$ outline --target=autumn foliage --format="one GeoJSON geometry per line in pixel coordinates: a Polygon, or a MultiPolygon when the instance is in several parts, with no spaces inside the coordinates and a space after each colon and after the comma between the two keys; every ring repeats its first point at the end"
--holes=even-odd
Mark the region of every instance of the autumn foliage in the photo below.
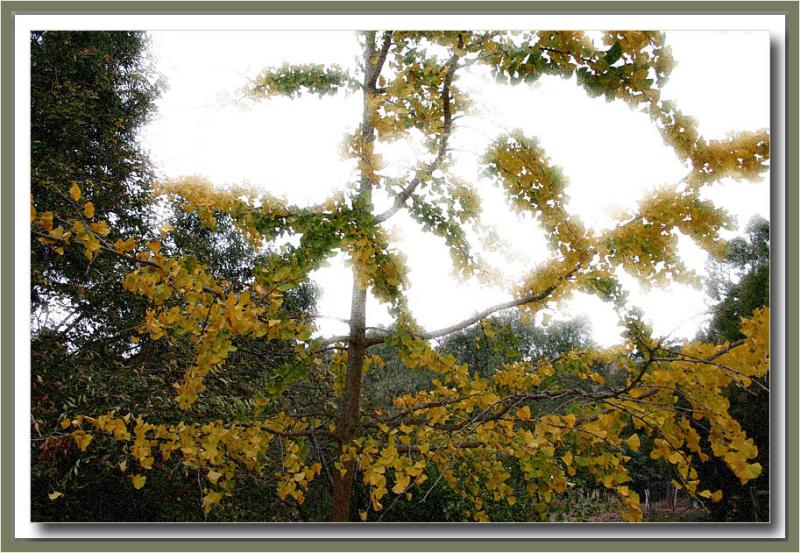
{"type": "Polygon", "coordinates": [[[281,499],[303,505],[310,486],[321,479],[329,480],[330,521],[377,520],[395,501],[421,499],[437,486],[447,486],[470,503],[466,518],[487,521],[486,505],[530,498],[533,518],[546,519],[557,497],[581,480],[617,493],[625,521],[641,520],[640,496],[630,487],[630,457],[646,444],[649,457],[669,465],[675,485],[701,500],[719,501],[722,492],[705,488],[696,467],[715,455],[744,483],[760,475],[756,447],[729,413],[724,390],[731,386],[747,388],[769,367],[769,311],[763,308],[742,323],[743,340],[717,345],[699,343],[669,344],[654,335],[616,277],[621,269],[650,285],[697,281],[676,253],[679,232],[715,256],[724,250],[718,231],[729,222],[726,213],[701,196],[704,187],[723,178],[754,179],[768,169],[769,141],[766,131],[748,132],[709,142],[699,135],[694,121],[660,95],[673,64],[663,33],[607,31],[601,48],[581,32],[400,32],[362,33],[363,68],[354,76],[338,67],[288,66],[266,70],[251,83],[251,96],[266,101],[273,95],[328,94],[347,88],[363,94],[363,118],[343,149],[358,163],[357,179],[335,195],[309,207],[292,206],[259,190],[221,190],[198,176],[162,183],[156,193],[175,201],[214,232],[223,214],[255,249],[281,239],[285,243],[252,268],[250,280],[234,283],[215,278],[197,258],[164,255],[164,245],[175,228],[167,223],[148,237],[115,232],[79,182],[63,184],[70,209],[55,213],[31,197],[32,234],[59,256],[68,248],[80,248],[89,263],[97,256],[112,256],[126,267],[123,288],[149,305],[135,340],[180,341],[192,352],[173,387],[183,420],[165,421],[129,413],[76,413],[61,424],[83,451],[100,435],[114,437],[126,455],[118,467],[141,489],[157,463],[175,460],[203,474],[202,507],[206,514],[235,493],[242,473],[272,477],[281,499]],[[516,131],[493,141],[483,159],[484,174],[506,193],[511,209],[531,214],[548,240],[551,256],[534,266],[510,293],[510,300],[438,331],[420,328],[404,300],[409,284],[405,262],[383,224],[403,209],[421,226],[444,239],[461,277],[490,278],[496,270],[472,248],[464,226],[480,227],[480,198],[473,186],[450,175],[450,136],[458,130],[458,116],[471,109],[470,100],[458,86],[458,74],[475,64],[486,64],[499,81],[512,85],[550,74],[573,80],[589,94],[623,102],[649,118],[688,169],[684,180],[656,191],[607,231],[594,231],[566,208],[568,181],[535,138],[516,131]],[[576,291],[592,293],[613,306],[625,331],[623,343],[614,347],[577,349],[540,361],[517,360],[484,377],[437,349],[433,340],[482,322],[499,310],[518,308],[530,316],[576,291]],[[233,352],[242,340],[290,343],[293,355],[272,375],[270,385],[250,399],[250,416],[234,420],[200,420],[192,413],[207,397],[207,381],[225,374],[233,352]],[[311,273],[339,251],[347,254],[354,268],[350,334],[318,339],[313,317],[281,309],[287,293],[307,282],[311,273]],[[380,343],[396,348],[407,371],[424,370],[434,375],[429,389],[399,395],[380,409],[365,409],[362,376],[384,360],[369,350],[380,343]],[[375,144],[405,139],[421,135],[428,154],[401,179],[387,177],[375,144]],[[366,328],[366,290],[389,306],[396,323],[387,333],[369,334],[366,328]],[[284,400],[288,390],[307,382],[317,383],[319,411],[309,412],[284,400]],[[376,212],[371,195],[379,189],[395,198],[389,210],[376,212]],[[368,499],[353,504],[356,481],[367,489],[368,499]]]}

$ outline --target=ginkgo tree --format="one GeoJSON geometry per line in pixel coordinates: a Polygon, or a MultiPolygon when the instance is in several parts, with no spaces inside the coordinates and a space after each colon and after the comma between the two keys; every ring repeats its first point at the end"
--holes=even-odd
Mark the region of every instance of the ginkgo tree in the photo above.
{"type": "Polygon", "coordinates": [[[330,487],[330,521],[375,520],[396,501],[420,499],[437,486],[448,486],[472,506],[463,516],[479,521],[489,520],[485,507],[492,502],[515,503],[524,494],[534,507],[530,517],[545,519],[555,500],[580,478],[617,493],[625,521],[642,520],[639,497],[628,485],[630,456],[647,441],[651,458],[671,466],[675,484],[700,501],[718,501],[722,492],[704,488],[696,468],[714,454],[744,482],[760,475],[756,448],[729,413],[723,390],[730,386],[749,387],[769,369],[769,314],[764,308],[742,323],[743,340],[721,345],[690,343],[679,347],[659,340],[630,301],[617,275],[623,270],[649,286],[698,280],[677,255],[679,233],[716,256],[725,250],[718,231],[730,223],[726,213],[702,197],[703,188],[724,178],[754,180],[768,169],[769,139],[766,130],[736,133],[722,140],[707,140],[698,133],[696,122],[660,95],[674,63],[662,32],[606,31],[599,46],[582,32],[383,32],[361,32],[362,66],[352,73],[337,66],[285,65],[265,70],[248,87],[253,99],[353,91],[363,97],[361,121],[345,142],[345,155],[357,161],[357,178],[315,205],[298,207],[258,190],[217,188],[198,176],[162,182],[157,193],[171,197],[213,232],[222,213],[254,247],[283,243],[254,267],[245,282],[215,280],[197,258],[167,256],[161,249],[173,228],[166,224],[149,236],[115,236],[76,183],[64,183],[74,211],[55,214],[31,200],[32,233],[59,255],[68,247],[82,248],[87,259],[112,255],[128,266],[124,289],[150,302],[140,339],[184,341],[193,351],[173,389],[185,416],[181,422],[150,420],[133,413],[78,413],[62,422],[82,451],[100,434],[119,441],[126,458],[120,466],[136,489],[147,485],[147,473],[172,458],[203,475],[203,509],[207,513],[235,491],[237,476],[246,471],[274,479],[279,498],[302,504],[313,481],[326,478],[330,487]],[[607,231],[594,231],[567,209],[567,180],[536,139],[517,130],[494,139],[483,156],[483,175],[505,192],[511,209],[534,216],[531,230],[545,233],[550,251],[509,292],[511,299],[439,330],[421,329],[407,303],[408,273],[404,258],[386,229],[391,218],[403,210],[425,230],[444,239],[456,270],[463,278],[491,278],[496,271],[469,239],[482,230],[480,198],[475,185],[454,176],[450,137],[459,130],[458,118],[472,109],[471,100],[458,85],[459,74],[477,64],[487,65],[498,81],[513,86],[548,74],[570,79],[589,94],[624,103],[648,117],[686,168],[685,178],[648,196],[607,231]],[[486,321],[493,315],[516,307],[528,317],[575,292],[592,293],[614,307],[625,330],[623,343],[615,347],[577,349],[538,361],[516,360],[485,376],[437,351],[434,340],[486,321]],[[205,399],[206,381],[223,374],[239,339],[290,342],[295,352],[251,403],[250,416],[234,420],[197,420],[192,410],[205,399]],[[309,281],[311,272],[342,251],[352,262],[352,295],[348,335],[318,338],[312,316],[290,316],[280,307],[287,293],[309,281]],[[384,363],[371,349],[381,343],[397,349],[406,371],[425,370],[435,375],[429,389],[397,396],[383,409],[366,409],[361,387],[365,372],[384,363]],[[427,153],[400,177],[391,176],[378,152],[380,144],[419,139],[427,153]],[[367,292],[386,305],[395,321],[389,332],[367,333],[367,292]],[[324,396],[311,412],[282,400],[287,389],[313,381],[324,396]],[[388,210],[376,210],[372,196],[379,191],[393,198],[388,210]],[[369,500],[354,502],[356,482],[364,485],[369,500]],[[523,487],[510,485],[512,471],[522,475],[523,487]]]}

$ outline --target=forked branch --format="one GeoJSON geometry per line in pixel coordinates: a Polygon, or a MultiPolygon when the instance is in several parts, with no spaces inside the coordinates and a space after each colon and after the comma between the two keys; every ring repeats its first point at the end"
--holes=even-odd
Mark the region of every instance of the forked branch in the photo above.
{"type": "MultiPolygon", "coordinates": [[[[451,85],[457,66],[459,55],[454,52],[447,63],[447,71],[443,80],[441,96],[443,115],[443,124],[436,156],[422,171],[418,171],[411,181],[395,198],[391,207],[374,218],[377,225],[394,216],[405,204],[422,181],[423,176],[432,174],[441,164],[447,153],[449,140],[452,130],[451,85]]],[[[463,40],[460,34],[458,40],[458,47],[463,49],[463,40]]]]}

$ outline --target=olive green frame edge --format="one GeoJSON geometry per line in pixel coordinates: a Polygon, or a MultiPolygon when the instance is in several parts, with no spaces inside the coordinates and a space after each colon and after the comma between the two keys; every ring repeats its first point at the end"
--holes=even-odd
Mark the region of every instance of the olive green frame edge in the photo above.
{"type": "Polygon", "coordinates": [[[513,1],[406,2],[394,1],[222,1],[16,1],[0,2],[0,117],[2,124],[0,135],[0,245],[0,306],[0,334],[7,347],[0,349],[0,423],[3,431],[0,435],[0,551],[181,551],[403,551],[407,550],[476,551],[641,551],[703,550],[712,551],[798,551],[798,399],[798,344],[791,339],[798,335],[798,181],[798,159],[796,155],[798,140],[798,3],[794,1],[654,1],[650,2],[592,1],[559,2],[513,1]],[[785,208],[786,286],[786,433],[787,540],[706,539],[655,540],[647,539],[536,539],[472,538],[468,540],[424,539],[402,540],[314,538],[310,539],[206,539],[200,540],[14,539],[14,308],[14,88],[14,14],[92,13],[131,14],[210,13],[292,13],[296,14],[347,13],[615,13],[777,13],[786,15],[786,202],[785,208]]]}

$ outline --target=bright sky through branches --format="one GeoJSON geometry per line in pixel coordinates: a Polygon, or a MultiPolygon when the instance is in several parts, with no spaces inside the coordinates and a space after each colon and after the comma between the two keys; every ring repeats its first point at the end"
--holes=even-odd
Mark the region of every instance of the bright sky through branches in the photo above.
{"type": "MultiPolygon", "coordinates": [[[[361,102],[359,93],[329,97],[275,98],[257,103],[241,100],[240,89],[264,67],[290,63],[333,63],[352,68],[360,51],[353,32],[267,32],[163,31],[151,33],[153,55],[168,87],[158,104],[157,115],[141,136],[161,176],[204,175],[220,186],[248,183],[299,204],[316,203],[355,178],[355,164],[342,160],[339,147],[346,132],[353,130],[360,120],[361,102]]],[[[679,181],[688,171],[665,144],[645,114],[632,112],[626,104],[588,97],[582,89],[557,77],[544,77],[534,85],[500,86],[485,73],[465,71],[458,83],[477,101],[472,114],[457,121],[451,143],[456,155],[455,173],[477,186],[483,198],[483,220],[495,227],[504,247],[485,252],[511,283],[547,255],[543,233],[537,225],[510,212],[501,191],[478,177],[480,158],[491,139],[504,132],[519,127],[529,136],[537,136],[553,163],[560,166],[569,179],[570,210],[596,229],[612,225],[614,211],[635,207],[636,201],[653,188],[679,181]]],[[[769,33],[682,31],[666,33],[677,64],[662,97],[676,100],[683,112],[699,120],[698,130],[708,139],[724,137],[727,132],[769,127],[769,33]]],[[[440,328],[511,296],[506,289],[453,280],[450,257],[441,239],[421,232],[409,218],[401,214],[391,221],[395,237],[408,257],[412,287],[408,294],[410,308],[424,328],[440,328]]],[[[706,308],[704,291],[678,285],[646,292],[626,278],[633,302],[643,308],[656,334],[684,338],[694,337],[706,308]]],[[[755,213],[769,219],[768,175],[759,183],[729,181],[711,186],[708,196],[736,216],[740,230],[755,213]]],[[[349,317],[351,275],[341,256],[313,275],[324,291],[319,304],[319,314],[343,318],[349,317]]],[[[596,298],[575,294],[572,300],[550,311],[555,319],[584,314],[591,319],[595,339],[603,345],[618,342],[620,329],[611,309],[596,298]]],[[[416,163],[414,146],[397,144],[382,152],[392,170],[416,163]]],[[[687,238],[681,241],[681,253],[687,265],[702,274],[706,255],[687,238]]],[[[368,325],[389,324],[390,318],[376,301],[368,304],[368,325]]],[[[346,326],[333,320],[322,320],[323,334],[343,333],[346,326]]],[[[376,199],[378,210],[389,205],[387,198],[376,199]]]]}

